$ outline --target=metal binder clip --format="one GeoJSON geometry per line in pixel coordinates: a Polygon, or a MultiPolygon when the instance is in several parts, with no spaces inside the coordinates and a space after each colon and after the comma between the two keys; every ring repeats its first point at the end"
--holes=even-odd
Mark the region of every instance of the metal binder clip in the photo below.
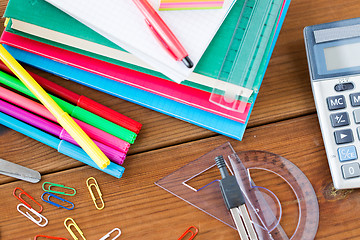
{"type": "Polygon", "coordinates": [[[41,213],[43,209],[42,205],[39,204],[41,203],[39,203],[31,196],[23,190],[21,188],[17,187],[16,187],[13,192],[13,196],[19,200],[28,207],[31,208],[32,208],[31,205],[26,202],[21,196],[23,194],[27,196],[29,198],[36,204],[40,207],[40,208],[41,209],[36,212],[41,213]],[[18,190],[22,191],[17,195],[16,192],[18,190]]]}
{"type": "Polygon", "coordinates": [[[54,193],[63,195],[74,196],[76,194],[76,190],[73,188],[67,187],[63,185],[53,183],[49,182],[44,182],[42,186],[42,187],[44,191],[54,193]],[[61,192],[59,191],[55,191],[51,190],[51,187],[57,187],[67,189],[69,189],[73,191],[74,192],[70,194],[70,193],[61,192]],[[49,185],[46,190],[45,186],[47,184],[49,185]]]}
{"type": "Polygon", "coordinates": [[[71,229],[71,226],[73,226],[78,232],[83,240],[87,240],[86,239],[83,234],[83,233],[75,222],[72,218],[67,218],[64,220],[64,224],[66,228],[72,237],[76,240],[78,240],[78,238],[71,229]],[[71,221],[71,223],[67,225],[67,221],[71,221]]]}
{"type": "Polygon", "coordinates": [[[198,233],[198,229],[196,227],[192,226],[190,226],[180,237],[178,240],[183,240],[185,236],[189,233],[192,235],[187,239],[190,240],[194,239],[194,238],[197,234],[198,233]]]}
{"type": "Polygon", "coordinates": [[[110,240],[118,239],[116,238],[120,237],[121,233],[121,230],[118,228],[114,228],[114,229],[98,240],[105,240],[110,237],[110,236],[113,232],[118,231],[119,233],[113,238],[110,240]]]}
{"type": "Polygon", "coordinates": [[[53,205],[57,207],[60,207],[68,210],[72,210],[74,208],[74,204],[71,202],[56,195],[52,193],[48,192],[44,192],[41,196],[41,198],[43,201],[53,205]],[[65,206],[61,205],[50,200],[50,197],[53,197],[63,202],[66,202],[71,204],[72,206],[73,207],[69,208],[65,206]],[[47,200],[45,199],[44,198],[45,195],[48,195],[47,200]]]}
{"type": "Polygon", "coordinates": [[[92,177],[89,177],[86,181],[87,186],[90,193],[92,199],[96,208],[99,210],[103,209],[105,205],[104,206],[104,202],[102,198],[102,194],[97,183],[96,179],[92,177]],[[92,186],[96,186],[95,187],[99,196],[99,198],[102,204],[102,205],[100,208],[97,204],[96,199],[93,192],[91,188],[92,186]],[[89,184],[89,183],[92,179],[94,182],[89,184]]]}
{"type": "Polygon", "coordinates": [[[29,207],[22,203],[21,203],[17,205],[17,210],[23,215],[39,226],[42,227],[46,226],[48,223],[48,221],[44,216],[37,212],[33,209],[29,207]],[[39,220],[36,220],[33,216],[28,213],[30,212],[27,212],[25,213],[20,210],[21,205],[31,212],[39,218],[39,220]]]}
{"type": "Polygon", "coordinates": [[[36,239],[41,237],[42,238],[50,239],[65,240],[69,240],[67,238],[57,237],[48,236],[44,235],[36,235],[34,238],[34,240],[38,240],[36,239]]]}

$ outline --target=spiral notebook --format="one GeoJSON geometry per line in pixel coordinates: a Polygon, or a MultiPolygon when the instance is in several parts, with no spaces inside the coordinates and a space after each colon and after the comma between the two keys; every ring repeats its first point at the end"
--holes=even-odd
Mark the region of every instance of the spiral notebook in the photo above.
{"type": "MultiPolygon", "coordinates": [[[[180,82],[188,78],[194,68],[189,69],[181,62],[174,60],[157,40],[145,22],[144,17],[132,1],[102,0],[104,1],[92,0],[45,0],[76,19],[136,56],[176,82],[180,82]]],[[[189,54],[189,56],[196,66],[201,57],[236,0],[226,0],[222,9],[195,11],[160,12],[158,13],[177,37],[189,54]]],[[[150,0],[149,3],[156,9],[158,9],[159,0],[150,0]]]]}

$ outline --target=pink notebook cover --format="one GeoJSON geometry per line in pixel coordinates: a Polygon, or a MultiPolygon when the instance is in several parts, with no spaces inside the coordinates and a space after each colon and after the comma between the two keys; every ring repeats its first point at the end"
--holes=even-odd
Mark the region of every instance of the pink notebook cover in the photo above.
{"type": "Polygon", "coordinates": [[[140,72],[129,69],[100,60],[76,53],[22,37],[12,33],[4,31],[0,40],[1,42],[20,49],[75,67],[134,87],[183,103],[230,119],[238,122],[245,123],[251,105],[250,103],[246,103],[245,111],[242,113],[226,109],[210,102],[209,101],[211,93],[180,84],[140,72]]]}

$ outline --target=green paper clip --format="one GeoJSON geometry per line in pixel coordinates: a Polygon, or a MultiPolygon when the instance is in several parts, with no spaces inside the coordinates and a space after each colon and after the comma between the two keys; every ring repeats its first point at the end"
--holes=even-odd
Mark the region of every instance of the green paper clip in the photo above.
{"type": "Polygon", "coordinates": [[[63,195],[74,196],[76,194],[76,190],[73,188],[67,187],[63,185],[59,184],[57,184],[49,182],[44,182],[42,186],[43,190],[47,192],[59,194],[63,195]],[[66,189],[69,189],[73,191],[74,192],[70,194],[68,193],[56,191],[51,190],[51,188],[52,186],[66,189]],[[48,184],[50,185],[47,187],[49,188],[45,189],[45,185],[48,184]]]}

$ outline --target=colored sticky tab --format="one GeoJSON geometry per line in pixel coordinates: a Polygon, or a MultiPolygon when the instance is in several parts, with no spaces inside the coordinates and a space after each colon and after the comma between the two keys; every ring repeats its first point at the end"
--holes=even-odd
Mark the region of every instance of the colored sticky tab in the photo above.
{"type": "Polygon", "coordinates": [[[184,10],[203,9],[218,9],[222,8],[224,1],[222,0],[172,0],[161,0],[159,9],[160,11],[165,10],[184,10]]]}

